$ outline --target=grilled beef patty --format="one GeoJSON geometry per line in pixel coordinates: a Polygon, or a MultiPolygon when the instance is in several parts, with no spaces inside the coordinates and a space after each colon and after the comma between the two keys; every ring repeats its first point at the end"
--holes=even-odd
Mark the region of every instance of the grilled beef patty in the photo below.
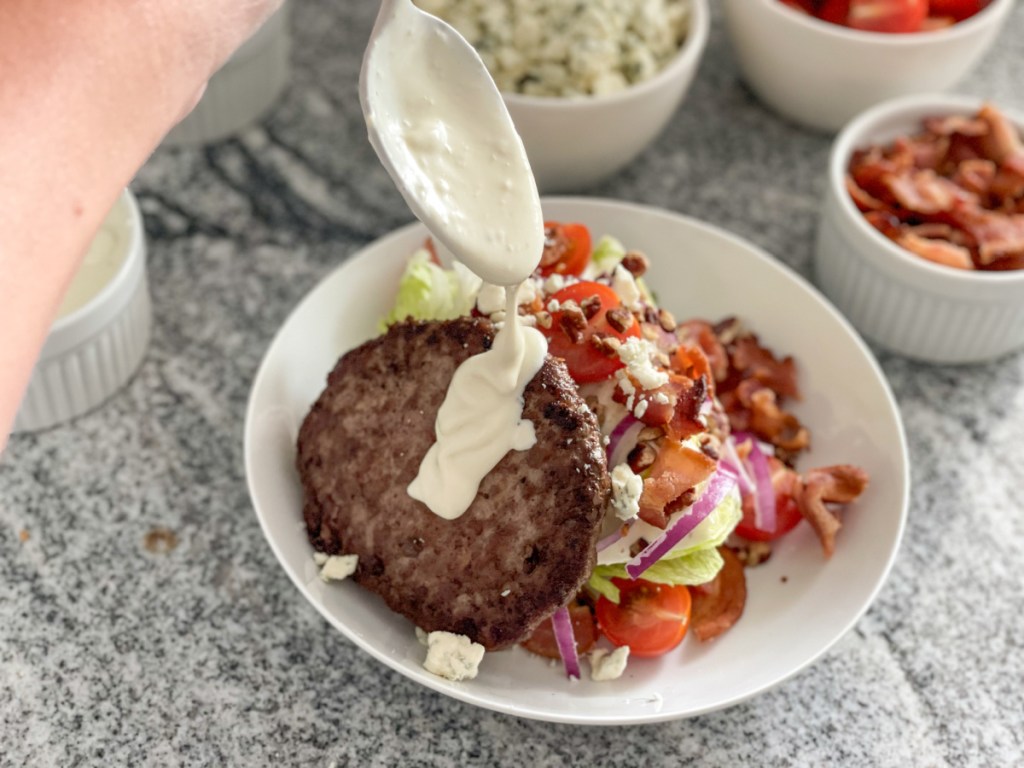
{"type": "Polygon", "coordinates": [[[524,418],[533,420],[537,441],[530,451],[510,451],[482,481],[477,497],[467,511],[456,520],[443,520],[406,492],[435,436],[434,422],[455,369],[465,359],[490,347],[495,332],[489,321],[465,318],[446,322],[405,322],[344,355],[329,375],[327,385],[300,428],[297,464],[304,490],[304,516],[311,543],[318,552],[359,555],[355,582],[381,596],[390,607],[427,631],[443,630],[463,634],[492,651],[520,641],[578,591],[595,565],[595,543],[610,492],[605,453],[595,416],[584,404],[562,361],[549,357],[525,390],[524,418]]]}

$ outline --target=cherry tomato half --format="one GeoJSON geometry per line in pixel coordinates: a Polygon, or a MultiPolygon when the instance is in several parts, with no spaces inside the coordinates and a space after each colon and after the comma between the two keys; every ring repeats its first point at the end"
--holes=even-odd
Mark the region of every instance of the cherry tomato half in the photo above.
{"type": "Polygon", "coordinates": [[[597,621],[602,632],[616,646],[629,646],[631,655],[639,657],[651,657],[663,654],[679,645],[686,634],[690,622],[691,602],[689,590],[684,586],[664,585],[643,580],[613,579],[613,583],[620,589],[620,601],[617,605],[603,596],[599,598],[596,607],[597,621]]]}
{"type": "MultiPolygon", "coordinates": [[[[569,609],[570,617],[578,653],[585,653],[593,646],[597,638],[597,629],[590,608],[584,605],[570,605],[569,609]]],[[[561,658],[551,619],[544,620],[527,639],[521,643],[525,648],[533,653],[547,658],[556,659],[561,658]]]]}
{"type": "Polygon", "coordinates": [[[747,539],[755,541],[772,541],[791,531],[800,521],[802,517],[796,502],[790,494],[776,493],[776,519],[775,526],[770,530],[765,530],[757,527],[753,493],[745,496],[743,500],[743,516],[735,530],[737,534],[747,539]]]}
{"type": "Polygon", "coordinates": [[[545,222],[545,235],[544,250],[538,269],[540,275],[545,277],[554,274],[580,276],[589,262],[591,252],[591,239],[589,231],[586,226],[576,223],[545,222]]]}
{"type": "Polygon", "coordinates": [[[600,303],[600,309],[589,320],[578,341],[574,341],[562,326],[563,311],[553,312],[551,327],[541,329],[548,339],[550,355],[564,359],[570,374],[577,383],[588,383],[606,380],[624,365],[619,358],[598,349],[591,340],[594,335],[611,336],[621,340],[640,335],[639,325],[634,317],[630,317],[632,325],[627,326],[625,331],[618,331],[610,325],[606,318],[607,311],[622,306],[618,296],[609,286],[597,282],[584,281],[567,286],[550,297],[561,304],[572,300],[578,304],[596,296],[600,303]]]}
{"type": "Polygon", "coordinates": [[[851,0],[823,0],[819,3],[816,15],[823,20],[832,23],[845,26],[849,15],[851,0]]]}
{"type": "Polygon", "coordinates": [[[868,31],[891,33],[907,33],[916,32],[921,29],[929,9],[929,0],[851,0],[847,24],[852,28],[868,31]]]}
{"type": "Polygon", "coordinates": [[[950,17],[957,21],[961,21],[977,13],[987,5],[987,0],[930,0],[929,12],[932,17],[950,17]]]}

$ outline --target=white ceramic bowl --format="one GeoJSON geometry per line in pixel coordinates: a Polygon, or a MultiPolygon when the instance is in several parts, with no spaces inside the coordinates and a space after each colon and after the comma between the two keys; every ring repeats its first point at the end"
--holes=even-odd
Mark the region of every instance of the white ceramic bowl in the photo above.
{"type": "MultiPolygon", "coordinates": [[[[820,218],[815,256],[817,282],[835,304],[865,336],[892,350],[923,361],[942,363],[969,363],[989,360],[1024,346],[1024,270],[1000,272],[965,271],[934,264],[901,248],[869,224],[845,190],[845,176],[853,150],[919,131],[922,117],[949,114],[974,114],[983,103],[976,98],[948,95],[903,97],[874,107],[850,123],[835,139],[829,160],[827,190],[820,218]]],[[[1019,128],[1024,127],[1024,117],[1006,112],[1019,128]]]]}
{"type": "Polygon", "coordinates": [[[884,100],[910,94],[945,90],[956,83],[969,71],[989,47],[1014,6],[1014,0],[993,0],[985,9],[969,19],[940,30],[907,34],[888,34],[859,31],[818,20],[784,5],[778,0],[723,0],[727,26],[744,79],[766,105],[786,117],[811,128],[830,132],[837,130],[861,111],[884,100]]]}
{"type": "Polygon", "coordinates": [[[44,429],[78,416],[98,406],[126,383],[142,361],[150,338],[151,310],[146,274],[146,252],[143,222],[134,196],[126,189],[107,217],[104,228],[108,227],[120,264],[113,276],[81,306],[56,320],[52,326],[33,372],[14,424],[14,432],[44,429]]]}
{"type": "Polygon", "coordinates": [[[697,71],[709,35],[710,17],[707,0],[691,0],[690,28],[680,50],[667,66],[652,78],[610,95],[572,98],[538,97],[504,92],[503,97],[526,149],[539,189],[544,193],[581,190],[620,170],[657,138],[682,101],[697,71]]]}
{"type": "Polygon", "coordinates": [[[250,494],[268,543],[303,598],[356,645],[405,676],[435,690],[473,704],[524,717],[587,724],[622,724],[669,720],[729,706],[780,683],[817,659],[857,621],[878,591],[894,559],[905,520],[909,489],[908,455],[897,408],[880,369],[854,330],[810,285],[768,255],[728,233],[672,213],[634,205],[590,199],[544,199],[544,215],[556,220],[581,221],[596,235],[611,234],[651,257],[650,284],[657,285],[660,301],[679,318],[741,315],[775,350],[796,356],[804,398],[793,409],[813,433],[813,450],[801,460],[801,468],[839,463],[862,465],[872,478],[866,493],[847,509],[835,554],[827,562],[810,527],[803,524],[778,543],[771,560],[748,573],[749,596],[742,620],[724,636],[706,644],[689,637],[677,651],[655,659],[631,659],[623,677],[612,682],[568,681],[559,667],[517,648],[485,656],[477,679],[455,684],[423,670],[424,651],[408,621],[390,611],[381,600],[350,581],[326,585],[319,577],[302,520],[302,491],[295,469],[296,431],[341,353],[378,334],[377,321],[389,311],[405,263],[427,234],[420,224],[404,227],[349,258],[312,290],[284,323],[265,356],[252,387],[245,427],[245,465],[250,494]]]}

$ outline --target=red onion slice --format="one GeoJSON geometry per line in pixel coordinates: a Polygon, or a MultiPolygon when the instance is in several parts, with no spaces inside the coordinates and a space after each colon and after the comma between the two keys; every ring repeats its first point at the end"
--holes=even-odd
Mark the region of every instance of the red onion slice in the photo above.
{"type": "Polygon", "coordinates": [[[656,539],[626,564],[625,568],[630,578],[635,579],[670,551],[717,507],[737,482],[729,472],[717,471],[712,476],[704,493],[688,510],[681,515],[656,539]]]}
{"type": "Polygon", "coordinates": [[[737,477],[741,493],[745,495],[752,493],[755,489],[755,485],[753,480],[747,470],[745,463],[739,456],[735,449],[734,438],[731,436],[721,443],[722,454],[723,458],[719,465],[726,467],[732,471],[737,477]]]}
{"type": "Polygon", "coordinates": [[[612,432],[606,449],[608,456],[608,469],[610,470],[622,463],[628,458],[629,453],[635,446],[640,432],[644,429],[644,424],[633,417],[627,414],[612,432]]]}
{"type": "Polygon", "coordinates": [[[623,526],[619,526],[614,533],[611,534],[597,542],[596,547],[596,551],[599,553],[613,545],[622,539],[625,535],[623,526]]]}
{"type": "Polygon", "coordinates": [[[749,459],[754,478],[755,490],[754,500],[755,504],[755,526],[760,530],[768,532],[775,530],[777,517],[776,512],[776,496],[767,459],[756,437],[748,433],[737,433],[735,437],[737,441],[742,442],[750,441],[751,447],[749,459]]]}
{"type": "Polygon", "coordinates": [[[553,630],[558,648],[564,664],[568,677],[579,679],[581,675],[576,645],[570,614],[567,607],[563,606],[553,614],[552,619],[553,630]]]}

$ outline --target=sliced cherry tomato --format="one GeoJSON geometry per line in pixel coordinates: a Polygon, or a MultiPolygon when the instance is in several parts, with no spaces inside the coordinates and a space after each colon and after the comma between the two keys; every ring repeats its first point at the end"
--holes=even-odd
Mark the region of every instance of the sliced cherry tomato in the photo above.
{"type": "Polygon", "coordinates": [[[576,223],[545,222],[545,236],[544,249],[538,270],[541,276],[556,274],[579,276],[583,272],[589,261],[591,253],[591,239],[589,231],[586,226],[576,223]]]}
{"type": "Polygon", "coordinates": [[[934,17],[951,17],[956,21],[961,21],[979,12],[988,4],[988,0],[930,0],[929,14],[934,17]]]}
{"type": "Polygon", "coordinates": [[[910,33],[920,31],[929,9],[929,0],[850,0],[850,7],[847,24],[852,28],[868,31],[891,33],[910,33]]]}
{"type": "Polygon", "coordinates": [[[784,493],[776,493],[776,522],[774,528],[770,530],[764,530],[757,527],[753,493],[743,498],[743,517],[734,532],[747,539],[758,541],[772,541],[791,531],[800,521],[802,517],[797,504],[791,495],[784,493]]]}
{"type": "Polygon", "coordinates": [[[840,25],[846,25],[848,20],[850,10],[851,0],[822,0],[818,5],[818,9],[816,15],[821,19],[828,22],[840,25]]]}
{"type": "Polygon", "coordinates": [[[595,335],[612,336],[620,340],[640,335],[639,323],[630,315],[631,325],[621,332],[612,327],[606,319],[607,311],[621,307],[621,301],[613,289],[601,283],[585,281],[567,286],[550,297],[561,304],[570,301],[580,304],[594,296],[600,301],[600,308],[589,320],[576,341],[562,326],[563,311],[553,312],[551,327],[541,329],[548,339],[550,354],[565,360],[570,374],[577,383],[603,382],[624,366],[618,356],[600,351],[591,340],[595,335]]]}
{"type": "Polygon", "coordinates": [[[639,657],[651,657],[663,654],[679,645],[686,634],[689,625],[691,606],[690,593],[685,586],[664,585],[643,580],[613,579],[613,583],[620,589],[620,601],[617,605],[602,595],[596,605],[597,620],[601,630],[610,641],[617,646],[629,646],[631,655],[639,657]]]}
{"type": "MultiPolygon", "coordinates": [[[[597,638],[597,630],[593,615],[589,607],[582,605],[570,605],[569,611],[578,653],[585,653],[593,646],[597,638]]],[[[528,650],[538,655],[553,659],[561,658],[554,632],[551,618],[544,620],[522,644],[528,650]]]]}

